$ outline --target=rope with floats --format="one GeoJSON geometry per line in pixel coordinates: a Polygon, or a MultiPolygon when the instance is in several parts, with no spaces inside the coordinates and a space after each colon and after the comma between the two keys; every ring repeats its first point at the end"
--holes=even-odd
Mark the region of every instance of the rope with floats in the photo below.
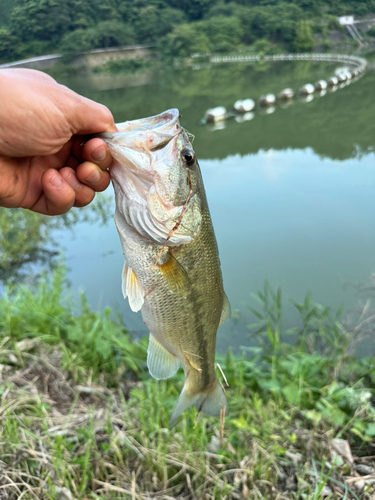
{"type": "Polygon", "coordinates": [[[206,111],[202,123],[209,123],[218,124],[217,128],[221,128],[220,123],[233,116],[238,122],[250,120],[254,117],[253,112],[257,105],[264,113],[269,114],[275,110],[274,106],[278,103],[282,107],[287,107],[295,96],[299,97],[302,102],[310,102],[315,95],[322,96],[328,91],[333,92],[347,85],[356,81],[363,75],[367,68],[367,61],[363,58],[357,56],[342,54],[328,54],[324,53],[304,54],[297,54],[251,55],[233,55],[223,56],[203,54],[193,54],[193,59],[209,57],[209,62],[204,64],[194,64],[193,69],[201,69],[209,67],[213,64],[267,61],[317,61],[334,62],[345,65],[335,70],[335,74],[331,76],[326,80],[320,80],[313,84],[309,83],[302,85],[296,93],[290,88],[283,89],[276,95],[270,93],[263,95],[256,101],[250,98],[240,99],[234,103],[232,112],[228,112],[224,106],[217,106],[206,111]]]}

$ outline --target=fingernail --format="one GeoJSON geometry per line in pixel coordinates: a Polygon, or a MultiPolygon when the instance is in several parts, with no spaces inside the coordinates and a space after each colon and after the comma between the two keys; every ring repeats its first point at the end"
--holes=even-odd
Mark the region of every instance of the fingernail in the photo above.
{"type": "Polygon", "coordinates": [[[66,179],[70,186],[75,190],[77,190],[81,185],[77,178],[73,175],[72,175],[68,178],[70,179],[66,179]]]}
{"type": "Polygon", "coordinates": [[[58,173],[56,173],[51,177],[50,181],[50,185],[55,188],[58,188],[62,185],[63,181],[61,177],[58,173]]]}
{"type": "Polygon", "coordinates": [[[100,178],[101,178],[100,173],[99,171],[95,170],[86,178],[87,183],[88,182],[91,183],[95,183],[99,182],[100,178]]]}
{"type": "Polygon", "coordinates": [[[106,155],[106,147],[103,145],[101,145],[91,153],[91,158],[95,161],[102,161],[105,159],[106,155]]]}

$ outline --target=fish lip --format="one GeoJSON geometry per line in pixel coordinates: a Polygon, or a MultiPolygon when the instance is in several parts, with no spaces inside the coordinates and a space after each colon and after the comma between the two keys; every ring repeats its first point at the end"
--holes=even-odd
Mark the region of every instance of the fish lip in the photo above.
{"type": "MultiPolygon", "coordinates": [[[[160,131],[160,128],[168,128],[176,124],[180,118],[180,114],[178,108],[171,108],[159,114],[144,118],[136,120],[128,121],[116,124],[117,127],[120,133],[129,131],[136,132],[137,130],[141,131],[146,130],[155,130],[160,131]]],[[[180,126],[177,126],[176,134],[180,130],[180,126]]]]}
{"type": "Polygon", "coordinates": [[[151,152],[152,152],[163,147],[174,138],[181,133],[183,129],[179,123],[180,114],[178,108],[172,108],[157,115],[136,120],[128,121],[116,124],[118,132],[104,132],[92,135],[105,141],[110,141],[122,135],[138,134],[153,132],[165,136],[165,142],[161,145],[155,148],[145,147],[151,152]]]}

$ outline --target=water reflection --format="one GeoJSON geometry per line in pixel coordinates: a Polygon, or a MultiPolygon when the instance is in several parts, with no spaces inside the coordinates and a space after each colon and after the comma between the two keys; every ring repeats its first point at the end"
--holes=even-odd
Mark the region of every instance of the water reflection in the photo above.
{"type": "Polygon", "coordinates": [[[303,149],[310,147],[319,155],[339,159],[351,158],[354,153],[354,145],[358,145],[363,152],[374,144],[373,117],[375,113],[375,101],[372,96],[375,83],[375,73],[369,71],[359,81],[345,86],[338,92],[331,93],[323,99],[316,98],[305,107],[297,102],[281,113],[276,112],[267,117],[267,123],[263,123],[261,116],[257,115],[255,119],[245,123],[239,129],[234,121],[228,122],[225,132],[225,141],[220,135],[212,134],[206,127],[198,125],[206,109],[221,105],[231,109],[235,101],[242,96],[254,98],[266,93],[277,93],[282,88],[298,89],[304,82],[327,78],[335,68],[330,63],[292,62],[266,63],[258,66],[252,65],[215,66],[197,71],[186,70],[174,71],[167,69],[161,73],[153,75],[148,84],[104,91],[95,91],[86,80],[70,80],[64,82],[94,99],[104,103],[113,111],[117,122],[158,113],[170,107],[179,107],[184,126],[196,136],[195,147],[200,158],[224,158],[229,155],[255,153],[261,149],[303,149]]]}
{"type": "Polygon", "coordinates": [[[243,123],[243,122],[252,120],[255,116],[256,115],[252,112],[247,112],[242,115],[239,115],[235,117],[235,121],[238,123],[243,123]]]}

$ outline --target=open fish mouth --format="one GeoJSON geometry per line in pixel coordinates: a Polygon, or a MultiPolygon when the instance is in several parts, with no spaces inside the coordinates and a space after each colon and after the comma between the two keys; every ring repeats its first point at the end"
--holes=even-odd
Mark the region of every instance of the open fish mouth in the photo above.
{"type": "MultiPolygon", "coordinates": [[[[119,136],[119,133],[123,133],[129,135],[129,138],[136,136],[144,137],[151,131],[162,138],[166,144],[169,135],[169,140],[176,136],[181,131],[181,127],[179,123],[180,114],[178,109],[173,108],[153,116],[136,120],[127,121],[116,124],[118,131],[117,133],[113,133],[105,132],[97,135],[97,137],[111,140],[119,136]]],[[[154,149],[152,141],[149,145],[149,149],[154,149]]]]}

